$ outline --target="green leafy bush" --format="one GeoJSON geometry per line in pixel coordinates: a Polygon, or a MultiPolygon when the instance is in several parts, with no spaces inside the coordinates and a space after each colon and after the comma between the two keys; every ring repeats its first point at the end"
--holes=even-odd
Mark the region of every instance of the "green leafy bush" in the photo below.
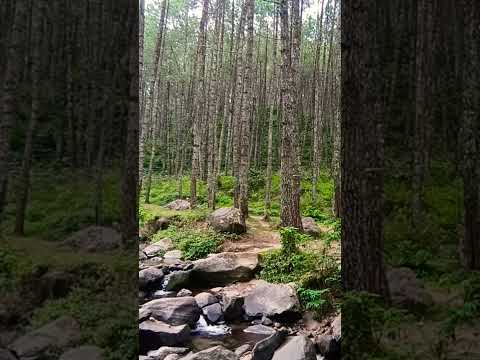
{"type": "Polygon", "coordinates": [[[321,315],[325,313],[331,309],[332,303],[332,297],[329,288],[319,290],[307,289],[303,288],[299,288],[297,292],[301,303],[306,310],[313,311],[317,314],[321,315]]]}
{"type": "Polygon", "coordinates": [[[282,251],[287,255],[298,253],[299,250],[297,246],[311,239],[311,236],[304,234],[300,232],[295,228],[291,227],[285,227],[280,230],[282,249],[282,251]]]}
{"type": "Polygon", "coordinates": [[[210,229],[197,229],[189,227],[184,227],[170,226],[169,228],[158,233],[153,236],[153,240],[154,242],[166,237],[170,238],[176,248],[182,251],[184,259],[189,260],[195,260],[206,257],[211,253],[217,252],[218,248],[224,242],[224,236],[210,229]]]}
{"type": "Polygon", "coordinates": [[[464,295],[464,305],[459,309],[455,309],[451,310],[447,319],[443,324],[442,333],[448,337],[453,337],[457,326],[464,323],[472,323],[479,320],[480,316],[480,273],[472,273],[468,279],[464,281],[465,294],[464,295]]]}
{"type": "Polygon", "coordinates": [[[139,210],[139,225],[142,226],[155,218],[155,216],[150,212],[141,204],[140,203],[139,210]]]}

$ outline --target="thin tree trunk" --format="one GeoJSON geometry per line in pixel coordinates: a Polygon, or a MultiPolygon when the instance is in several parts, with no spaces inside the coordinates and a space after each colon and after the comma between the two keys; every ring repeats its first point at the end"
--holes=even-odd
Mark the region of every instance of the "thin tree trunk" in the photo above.
{"type": "Polygon", "coordinates": [[[253,62],[254,8],[254,0],[246,0],[245,4],[246,8],[246,19],[247,41],[246,51],[244,61],[244,65],[245,77],[243,91],[243,99],[241,117],[241,138],[239,162],[239,208],[244,218],[248,217],[248,183],[249,161],[250,127],[250,116],[253,109],[253,91],[252,87],[253,83],[252,70],[253,62]]]}
{"type": "Polygon", "coordinates": [[[194,117],[193,120],[193,138],[192,167],[190,191],[190,200],[192,208],[196,207],[197,201],[197,179],[199,175],[200,164],[201,158],[200,154],[201,138],[201,125],[203,112],[205,105],[205,93],[206,89],[205,72],[206,42],[206,31],[208,24],[208,16],[209,0],[203,0],[203,6],[202,15],[199,27],[197,49],[197,54],[196,61],[198,66],[194,84],[198,82],[196,89],[194,117]]]}
{"type": "MultiPolygon", "coordinates": [[[[265,220],[269,220],[271,205],[271,196],[272,174],[273,150],[273,132],[274,110],[277,105],[277,97],[279,80],[277,74],[277,59],[278,15],[278,11],[276,8],[274,19],[274,36],[272,50],[272,72],[270,84],[271,94],[269,114],[268,131],[267,160],[266,182],[265,197],[265,203],[264,216],[265,220]]],[[[278,116],[278,108],[277,110],[277,118],[278,116]]]]}
{"type": "Polygon", "coordinates": [[[478,121],[480,113],[478,96],[476,91],[480,77],[478,68],[479,64],[478,59],[479,50],[478,45],[480,22],[478,21],[479,9],[476,0],[464,0],[466,36],[465,43],[466,52],[465,56],[466,62],[466,70],[464,74],[463,105],[463,126],[462,130],[463,162],[464,208],[464,231],[463,246],[461,246],[462,258],[465,267],[470,270],[480,270],[480,188],[479,183],[480,179],[479,132],[480,127],[478,121]]]}
{"type": "Polygon", "coordinates": [[[19,96],[19,83],[22,73],[23,55],[21,50],[25,40],[27,24],[27,0],[17,0],[15,3],[15,13],[8,48],[6,64],[5,84],[2,95],[2,117],[0,117],[0,222],[2,219],[6,202],[8,179],[9,174],[10,148],[10,131],[16,118],[17,103],[19,96]]]}

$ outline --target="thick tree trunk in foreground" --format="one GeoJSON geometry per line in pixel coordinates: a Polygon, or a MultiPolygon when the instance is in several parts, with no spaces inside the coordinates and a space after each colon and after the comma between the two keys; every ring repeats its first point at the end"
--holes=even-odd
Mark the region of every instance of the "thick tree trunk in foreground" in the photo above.
{"type": "Polygon", "coordinates": [[[464,234],[462,250],[462,259],[466,268],[472,270],[480,270],[480,189],[479,185],[480,175],[479,114],[479,100],[477,92],[479,78],[478,57],[479,52],[478,41],[480,21],[477,20],[479,15],[477,0],[464,0],[465,10],[465,48],[466,70],[464,74],[463,107],[463,126],[462,130],[463,162],[464,206],[464,234]]]}
{"type": "MultiPolygon", "coordinates": [[[[281,225],[284,227],[291,226],[302,230],[302,225],[300,213],[300,171],[298,162],[299,158],[297,153],[298,147],[296,143],[298,125],[297,127],[296,100],[297,90],[295,89],[296,81],[295,82],[297,69],[292,67],[297,61],[290,61],[291,44],[288,11],[288,0],[281,0],[280,5],[281,35],[282,51],[281,49],[282,65],[281,95],[283,108],[282,127],[281,162],[281,225]]],[[[294,1],[294,6],[298,6],[298,2],[294,1]]],[[[298,20],[292,19],[293,25],[298,20]]],[[[297,54],[296,50],[291,54],[297,54]]],[[[295,42],[294,46],[300,45],[295,42]]]]}
{"type": "Polygon", "coordinates": [[[382,295],[388,298],[388,292],[383,261],[383,173],[384,169],[382,115],[379,109],[382,104],[381,97],[378,55],[378,51],[372,51],[372,41],[377,41],[378,31],[374,19],[378,16],[376,6],[367,0],[354,0],[343,3],[342,10],[342,78],[342,94],[350,94],[342,98],[342,214],[342,280],[346,291],[365,291],[382,295]]]}
{"type": "Polygon", "coordinates": [[[138,238],[138,166],[139,124],[138,73],[138,15],[137,6],[131,4],[129,11],[129,16],[131,25],[129,43],[129,82],[128,113],[124,161],[122,175],[122,186],[121,221],[122,235],[125,242],[135,240],[135,245],[138,238]]]}

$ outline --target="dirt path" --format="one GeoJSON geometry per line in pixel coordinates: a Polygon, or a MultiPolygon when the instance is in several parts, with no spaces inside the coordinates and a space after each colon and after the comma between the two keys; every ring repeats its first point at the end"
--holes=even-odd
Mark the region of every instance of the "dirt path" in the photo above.
{"type": "Polygon", "coordinates": [[[274,227],[259,216],[250,216],[247,220],[247,233],[233,240],[227,241],[222,245],[221,251],[226,252],[260,252],[271,249],[280,248],[280,236],[278,232],[274,227]]]}

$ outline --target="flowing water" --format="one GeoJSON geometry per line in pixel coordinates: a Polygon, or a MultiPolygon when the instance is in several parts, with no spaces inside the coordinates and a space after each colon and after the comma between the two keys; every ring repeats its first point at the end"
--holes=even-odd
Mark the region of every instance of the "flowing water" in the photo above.
{"type": "Polygon", "coordinates": [[[248,327],[249,323],[245,322],[241,323],[235,323],[227,325],[208,325],[202,315],[196,327],[192,332],[192,339],[191,343],[193,351],[201,351],[217,345],[221,345],[228,349],[233,350],[244,344],[249,344],[253,345],[269,336],[264,334],[247,333],[243,330],[248,327]]]}

